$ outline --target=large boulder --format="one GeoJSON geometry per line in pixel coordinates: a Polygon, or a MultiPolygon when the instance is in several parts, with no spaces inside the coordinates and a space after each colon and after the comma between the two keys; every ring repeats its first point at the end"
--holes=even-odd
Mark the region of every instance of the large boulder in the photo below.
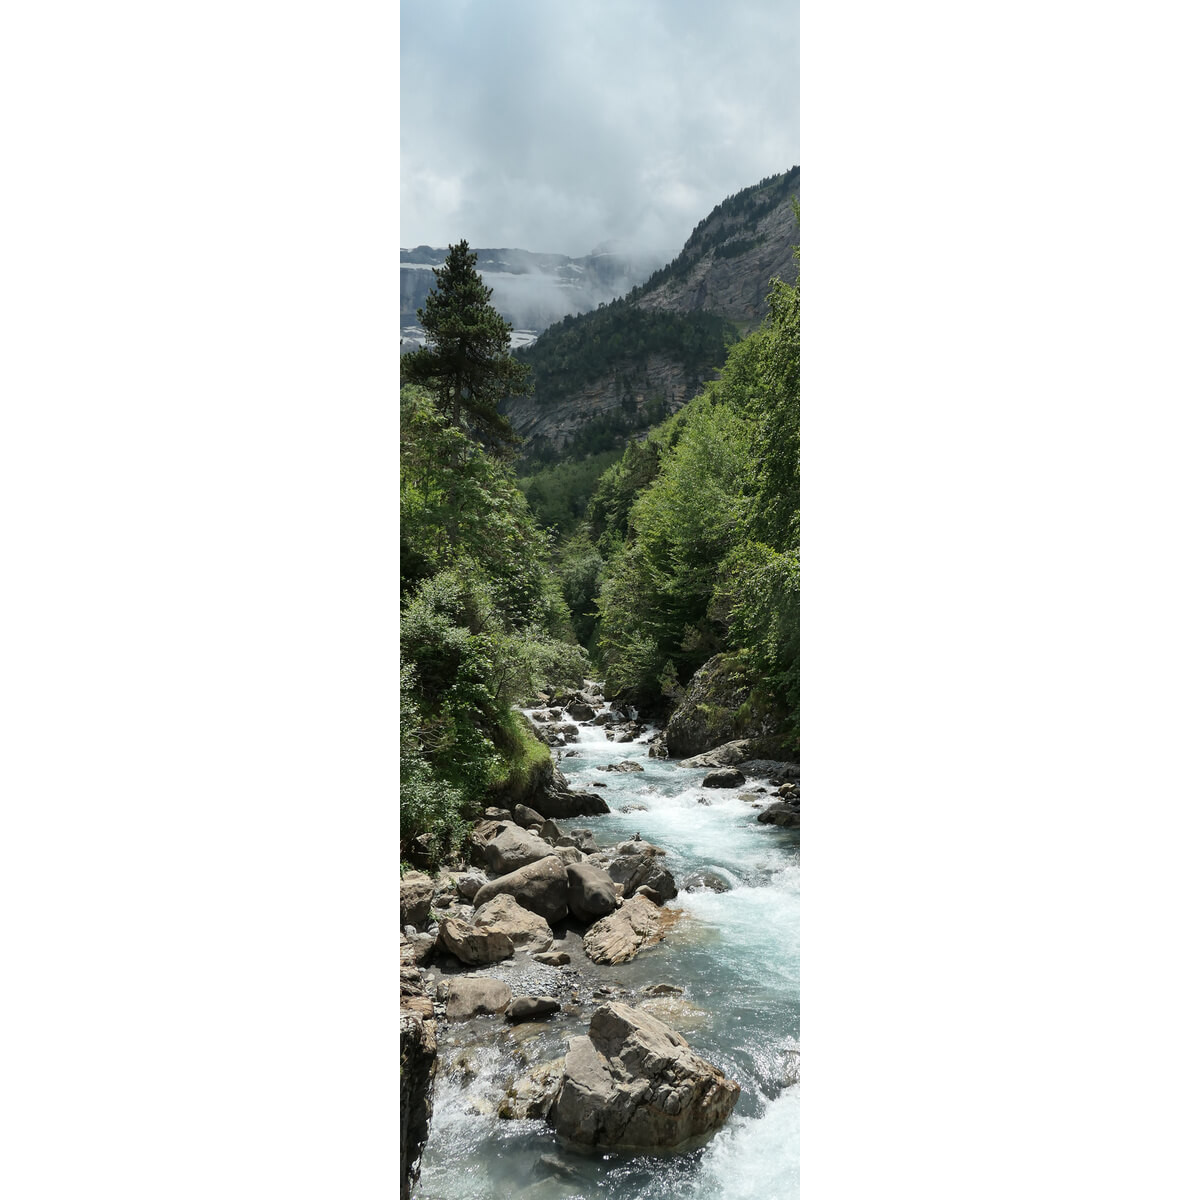
{"type": "Polygon", "coordinates": [[[742,739],[726,743],[716,748],[683,760],[677,765],[689,768],[713,768],[723,766],[736,766],[750,758],[750,739],[742,739]]]}
{"type": "Polygon", "coordinates": [[[746,774],[764,776],[781,780],[798,781],[800,777],[800,768],[798,762],[769,759],[751,759],[740,764],[741,768],[746,774]]]}
{"type": "Polygon", "coordinates": [[[626,855],[617,857],[608,864],[607,874],[612,881],[621,885],[623,896],[629,896],[643,886],[652,890],[660,903],[673,898],[678,894],[678,887],[672,873],[665,866],[648,856],[634,856],[626,855]]]}
{"type": "Polygon", "coordinates": [[[515,950],[527,950],[533,952],[547,951],[553,943],[553,935],[548,924],[544,918],[519,904],[511,894],[500,893],[476,910],[472,923],[473,929],[504,934],[510,939],[515,950]]]}
{"type": "MultiPolygon", "coordinates": [[[[413,1012],[402,1011],[400,1015],[400,1120],[399,1124],[402,1200],[408,1200],[419,1179],[421,1155],[428,1136],[432,1110],[433,1085],[437,1062],[436,1022],[413,1012]]],[[[557,1084],[561,1083],[561,1059],[557,1084]]]]}
{"type": "Polygon", "coordinates": [[[478,909],[499,894],[508,894],[524,907],[538,914],[551,924],[562,921],[568,914],[566,866],[551,850],[549,855],[491,881],[478,890],[474,898],[474,905],[478,909]]]}
{"type": "Polygon", "coordinates": [[[544,823],[545,819],[541,814],[526,805],[518,803],[514,806],[513,815],[514,822],[523,828],[537,830],[544,823]]]}
{"type": "Polygon", "coordinates": [[[727,788],[740,787],[746,782],[746,778],[742,772],[734,767],[719,767],[705,775],[701,786],[707,788],[727,788]]]}
{"type": "Polygon", "coordinates": [[[767,824],[772,824],[786,828],[799,828],[800,818],[798,801],[791,803],[787,801],[780,801],[772,804],[757,814],[757,822],[767,824]]]}
{"type": "Polygon", "coordinates": [[[552,764],[546,764],[545,769],[537,772],[530,793],[528,804],[546,818],[561,819],[589,815],[596,815],[609,812],[609,807],[602,797],[594,793],[573,791],[561,771],[552,764]]]}
{"type": "Polygon", "coordinates": [[[477,928],[451,916],[440,921],[438,943],[440,947],[466,965],[486,964],[512,957],[514,952],[513,940],[506,934],[495,929],[477,928]]]}
{"type": "Polygon", "coordinates": [[[662,910],[643,896],[635,895],[610,914],[593,924],[583,937],[584,953],[594,962],[605,965],[629,961],[642,949],[661,940],[664,922],[662,910]]]}
{"type": "Polygon", "coordinates": [[[663,1150],[679,1147],[714,1131],[725,1122],[740,1094],[740,1086],[692,1050],[685,1039],[653,1016],[618,1002],[598,1007],[592,1018],[588,1035],[570,1039],[563,1069],[563,1083],[547,1115],[559,1136],[571,1143],[588,1147],[663,1150]]]}
{"type": "Polygon", "coordinates": [[[506,1011],[506,1018],[511,1024],[551,1015],[561,1010],[560,1002],[552,996],[540,995],[522,995],[514,998],[506,1011]]]}
{"type": "Polygon", "coordinates": [[[503,875],[553,854],[553,847],[540,837],[514,824],[506,823],[493,838],[484,845],[483,849],[488,869],[494,873],[503,875]]]}
{"type": "Polygon", "coordinates": [[[447,982],[445,997],[447,1020],[453,1021],[469,1019],[476,1016],[503,1013],[512,1001],[512,990],[505,982],[489,977],[456,977],[447,982]]]}
{"type": "Polygon", "coordinates": [[[538,1065],[512,1085],[499,1105],[498,1116],[503,1119],[526,1119],[545,1116],[562,1085],[564,1058],[558,1058],[550,1062],[538,1065]]]}
{"type": "Polygon", "coordinates": [[[408,870],[400,880],[400,904],[401,926],[412,925],[419,929],[424,927],[429,918],[430,908],[434,893],[434,882],[427,874],[408,870]]]}
{"type": "Polygon", "coordinates": [[[700,754],[735,740],[777,737],[780,722],[777,714],[762,706],[752,694],[753,680],[734,654],[719,654],[710,659],[699,668],[688,684],[664,731],[666,744],[671,757],[684,758],[700,754]]]}
{"type": "Polygon", "coordinates": [[[569,911],[580,921],[589,923],[606,916],[617,908],[617,897],[613,881],[605,871],[591,863],[579,862],[566,865],[569,911]]]}

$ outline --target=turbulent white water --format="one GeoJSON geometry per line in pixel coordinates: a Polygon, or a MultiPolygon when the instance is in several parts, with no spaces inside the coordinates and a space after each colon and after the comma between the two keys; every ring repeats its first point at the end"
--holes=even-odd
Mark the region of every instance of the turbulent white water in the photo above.
{"type": "MultiPolygon", "coordinates": [[[[637,834],[667,850],[666,862],[681,892],[669,905],[685,914],[663,942],[623,965],[610,968],[612,984],[632,989],[663,981],[683,988],[689,1017],[675,1025],[695,1050],[737,1080],[743,1090],[728,1124],[700,1149],[664,1156],[611,1153],[588,1156],[565,1151],[544,1121],[503,1121],[485,1109],[527,1065],[562,1055],[567,1038],[585,1029],[559,1017],[533,1032],[477,1021],[444,1029],[432,1127],[417,1195],[425,1200],[485,1200],[508,1195],[540,1200],[611,1197],[615,1200],[757,1200],[794,1195],[799,1170],[798,1103],[799,878],[797,832],[758,824],[755,809],[737,794],[767,784],[752,777],[742,789],[700,789],[704,772],[647,757],[646,736],[635,743],[610,743],[600,727],[581,726],[581,742],[564,748],[559,765],[577,789],[590,791],[598,781],[612,813],[557,823],[592,829],[603,847],[637,834]],[[466,1073],[454,1066],[456,1040],[477,1039],[482,1031],[491,1040],[466,1073]],[[689,877],[700,871],[725,882],[729,890],[684,890],[689,877]],[[598,768],[629,758],[644,766],[641,773],[602,772],[598,768]],[[644,810],[619,812],[632,804],[644,810]]],[[[537,978],[522,977],[522,989],[537,987],[537,978]]],[[[550,978],[555,968],[536,968],[550,978]]]]}

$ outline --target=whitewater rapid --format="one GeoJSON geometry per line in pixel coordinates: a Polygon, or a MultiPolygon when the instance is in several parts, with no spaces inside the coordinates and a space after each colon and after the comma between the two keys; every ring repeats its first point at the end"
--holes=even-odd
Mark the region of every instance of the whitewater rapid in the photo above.
{"type": "MultiPolygon", "coordinates": [[[[613,985],[635,992],[649,984],[668,983],[684,989],[677,1028],[696,1051],[741,1084],[742,1092],[729,1122],[701,1148],[666,1156],[613,1152],[585,1155],[565,1151],[544,1121],[504,1121],[493,1115],[496,1096],[531,1064],[563,1055],[567,1038],[586,1031],[586,1024],[558,1018],[532,1029],[505,1027],[501,1017],[443,1027],[433,1120],[417,1195],[424,1200],[487,1200],[507,1196],[546,1200],[606,1197],[615,1200],[764,1200],[795,1195],[799,1168],[798,1109],[799,876],[797,832],[757,823],[758,809],[741,796],[769,783],[751,776],[741,789],[701,789],[704,771],[647,756],[651,731],[633,743],[609,742],[602,727],[583,725],[578,742],[560,749],[558,766],[577,789],[602,793],[612,813],[556,822],[564,828],[588,827],[604,847],[638,834],[668,851],[665,860],[681,892],[668,906],[684,914],[663,942],[618,967],[598,968],[613,985]],[[624,773],[599,770],[622,760],[636,760],[644,771],[624,773]],[[711,886],[685,891],[689,877],[703,873],[711,886]]],[[[538,966],[519,981],[531,990],[558,969],[538,966]]],[[[588,1011],[603,1000],[588,993],[588,1011]]],[[[488,972],[510,978],[499,964],[488,972]]]]}

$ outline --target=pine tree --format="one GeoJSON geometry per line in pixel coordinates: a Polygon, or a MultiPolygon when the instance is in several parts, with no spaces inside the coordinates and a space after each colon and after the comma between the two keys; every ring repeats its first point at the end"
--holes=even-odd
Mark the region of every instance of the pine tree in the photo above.
{"type": "Polygon", "coordinates": [[[490,304],[491,292],[475,269],[477,258],[465,240],[450,248],[444,265],[433,270],[438,283],[416,315],[426,334],[426,345],[401,359],[402,380],[429,388],[440,410],[455,427],[464,429],[494,453],[502,453],[521,441],[497,407],[505,396],[527,393],[529,389],[529,368],[518,363],[509,354],[511,327],[490,304]]]}

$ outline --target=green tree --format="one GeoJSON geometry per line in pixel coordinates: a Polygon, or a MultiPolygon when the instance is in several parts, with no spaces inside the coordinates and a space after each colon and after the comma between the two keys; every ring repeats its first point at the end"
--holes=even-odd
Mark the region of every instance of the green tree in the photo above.
{"type": "Polygon", "coordinates": [[[429,388],[440,410],[455,428],[464,428],[492,452],[504,452],[521,441],[498,410],[499,400],[529,391],[529,370],[509,355],[511,327],[490,304],[492,292],[475,269],[477,258],[464,239],[450,248],[444,265],[433,270],[437,283],[416,315],[425,332],[426,345],[401,359],[402,380],[429,388]]]}

